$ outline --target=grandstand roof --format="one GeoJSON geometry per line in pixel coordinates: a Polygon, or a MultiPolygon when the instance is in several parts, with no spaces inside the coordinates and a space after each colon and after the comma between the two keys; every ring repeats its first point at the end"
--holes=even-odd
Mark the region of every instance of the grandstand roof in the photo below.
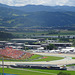
{"type": "Polygon", "coordinates": [[[0,43],[6,43],[8,41],[0,41],[0,43]]]}
{"type": "Polygon", "coordinates": [[[41,47],[41,45],[26,45],[24,46],[31,47],[41,47]]]}
{"type": "Polygon", "coordinates": [[[19,40],[30,41],[37,41],[39,39],[10,39],[13,40],[19,40]]]}
{"type": "Polygon", "coordinates": [[[71,43],[50,43],[53,44],[73,44],[71,43]]]}

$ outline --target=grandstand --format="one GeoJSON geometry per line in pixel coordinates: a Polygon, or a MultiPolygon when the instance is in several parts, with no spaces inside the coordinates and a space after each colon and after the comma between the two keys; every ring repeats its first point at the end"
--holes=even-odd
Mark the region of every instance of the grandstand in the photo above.
{"type": "Polygon", "coordinates": [[[22,51],[14,49],[7,47],[3,49],[0,49],[0,56],[2,56],[8,58],[17,59],[21,59],[21,58],[24,59],[28,58],[32,56],[32,54],[22,51]],[[22,58],[22,57],[23,57],[24,58],[22,58]]]}

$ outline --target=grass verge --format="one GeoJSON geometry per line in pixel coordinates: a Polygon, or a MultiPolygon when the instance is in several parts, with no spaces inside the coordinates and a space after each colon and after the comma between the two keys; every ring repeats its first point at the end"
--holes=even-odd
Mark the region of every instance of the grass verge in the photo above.
{"type": "MultiPolygon", "coordinates": [[[[14,74],[21,75],[56,75],[60,72],[64,72],[69,73],[72,75],[74,75],[75,73],[75,71],[69,71],[57,70],[48,70],[36,69],[11,69],[5,68],[4,71],[4,73],[14,74]]],[[[0,68],[0,73],[2,73],[2,68],[0,68]]]]}
{"type": "Polygon", "coordinates": [[[72,57],[72,59],[75,59],[75,57],[72,57]]]}
{"type": "MultiPolygon", "coordinates": [[[[31,61],[35,62],[33,61],[50,61],[63,59],[63,57],[59,57],[51,56],[44,56],[38,55],[34,55],[30,58],[21,60],[19,59],[4,59],[4,61],[11,61],[16,62],[14,61],[20,62],[21,61],[22,62],[31,61]]],[[[1,59],[0,59],[1,62],[3,60],[1,59]]]]}
{"type": "Polygon", "coordinates": [[[43,56],[43,57],[36,60],[32,60],[35,61],[48,61],[59,60],[63,59],[63,57],[59,57],[51,56],[43,56]]]}

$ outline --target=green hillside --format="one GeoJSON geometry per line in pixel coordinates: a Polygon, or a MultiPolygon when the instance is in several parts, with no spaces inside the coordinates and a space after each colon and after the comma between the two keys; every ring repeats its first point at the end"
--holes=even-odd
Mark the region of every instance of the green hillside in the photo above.
{"type": "Polygon", "coordinates": [[[32,12],[34,13],[30,12],[32,13],[27,13],[20,10],[10,8],[4,7],[0,7],[0,27],[49,27],[54,26],[55,27],[59,27],[63,26],[63,27],[65,26],[69,27],[67,26],[75,27],[75,12],[52,12],[42,11],[32,12]]]}

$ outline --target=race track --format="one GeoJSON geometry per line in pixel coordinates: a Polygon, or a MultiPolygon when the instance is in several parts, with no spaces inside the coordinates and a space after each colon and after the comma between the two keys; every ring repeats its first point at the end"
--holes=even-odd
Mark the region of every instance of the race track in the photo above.
{"type": "MultiPolygon", "coordinates": [[[[71,57],[75,57],[75,55],[73,54],[56,54],[44,53],[34,53],[36,54],[49,56],[55,56],[62,57],[66,57],[64,59],[60,60],[49,61],[47,62],[48,61],[35,62],[4,62],[4,65],[9,65],[22,64],[44,64],[57,65],[62,65],[71,64],[75,64],[75,59],[70,59],[71,57]]],[[[1,64],[2,64],[1,60],[0,63],[1,64]]]]}

